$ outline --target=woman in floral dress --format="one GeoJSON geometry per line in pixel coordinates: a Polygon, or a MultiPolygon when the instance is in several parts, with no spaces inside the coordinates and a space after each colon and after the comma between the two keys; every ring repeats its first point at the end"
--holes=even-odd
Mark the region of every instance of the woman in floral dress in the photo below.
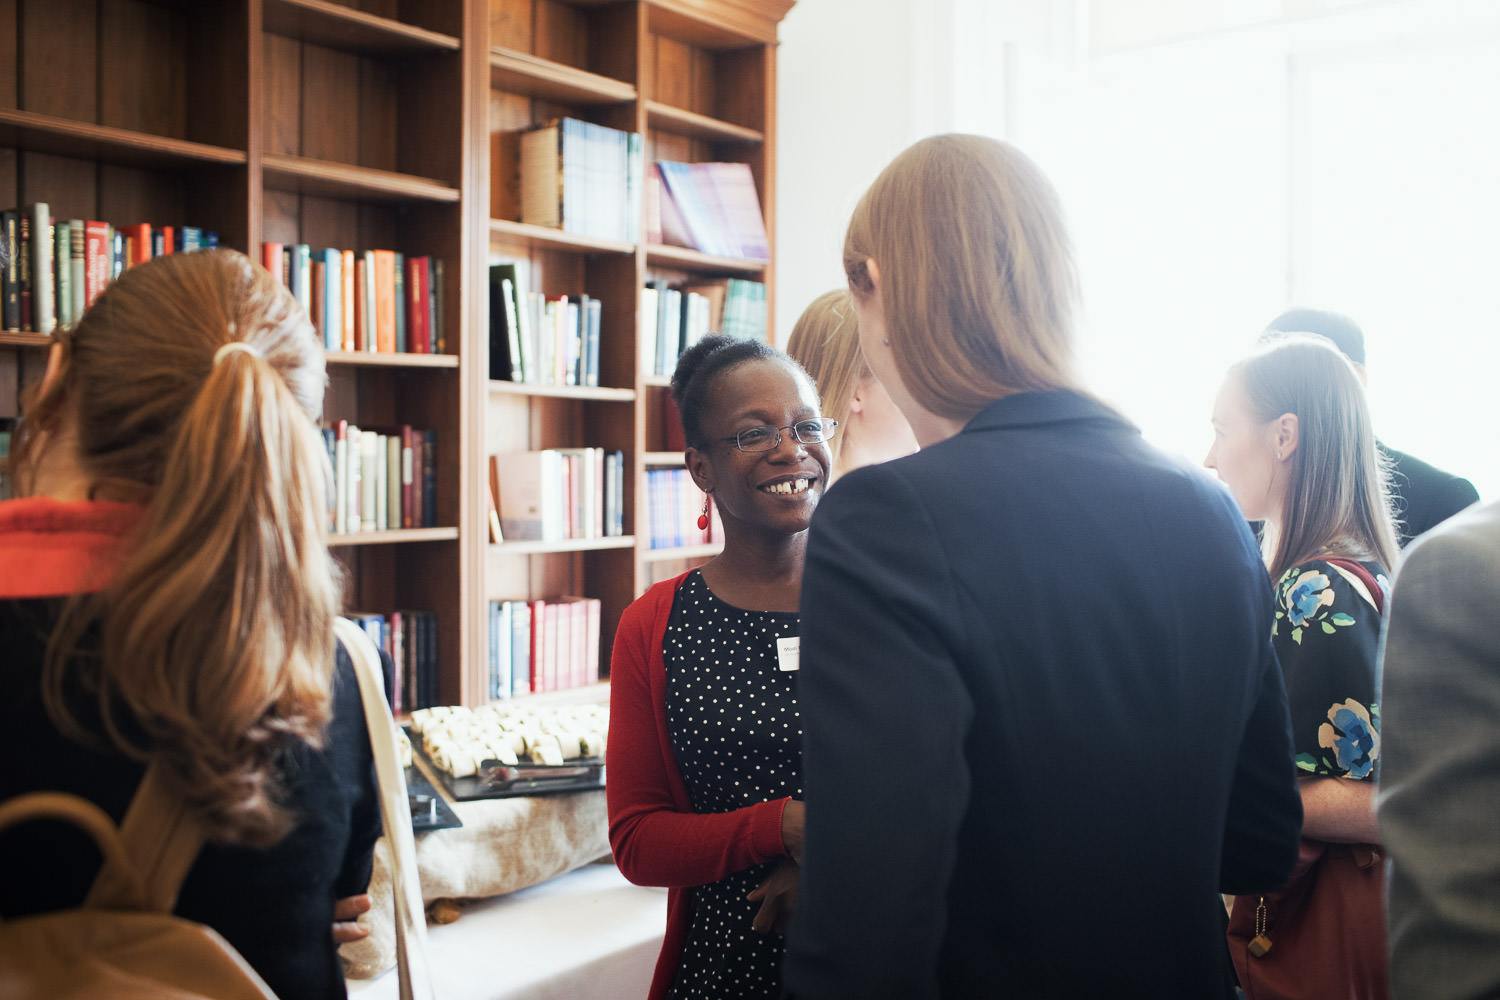
{"type": "MultiPolygon", "coordinates": [[[[1374,805],[1380,751],[1377,659],[1384,594],[1398,546],[1363,388],[1348,361],[1322,338],[1294,335],[1272,341],[1230,369],[1213,408],[1214,443],[1205,462],[1227,484],[1248,519],[1264,521],[1263,549],[1274,588],[1276,607],[1273,641],[1287,685],[1304,810],[1303,839],[1328,843],[1379,844],[1374,805]]],[[[1384,940],[1357,956],[1329,956],[1348,965],[1349,997],[1384,996],[1384,940]]],[[[1235,906],[1261,904],[1255,897],[1240,897],[1235,906]]]]}

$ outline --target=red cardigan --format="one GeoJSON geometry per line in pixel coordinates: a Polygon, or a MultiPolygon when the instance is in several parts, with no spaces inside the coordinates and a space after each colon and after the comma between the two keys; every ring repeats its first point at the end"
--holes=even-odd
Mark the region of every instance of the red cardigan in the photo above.
{"type": "Polygon", "coordinates": [[[611,664],[611,699],[607,785],[610,841],[620,871],[634,884],[669,887],[667,927],[648,999],[665,997],[680,962],[692,909],[691,889],[787,854],[781,835],[781,816],[788,798],[777,799],[724,813],[695,814],[675,758],[666,721],[664,637],[675,593],[686,574],[655,585],[624,611],[616,635],[611,664]]]}

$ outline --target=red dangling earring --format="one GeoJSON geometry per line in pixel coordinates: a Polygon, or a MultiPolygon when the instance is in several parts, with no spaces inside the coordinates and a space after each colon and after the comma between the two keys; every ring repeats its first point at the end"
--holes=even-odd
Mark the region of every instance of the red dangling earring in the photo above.
{"type": "Polygon", "coordinates": [[[709,510],[709,496],[705,493],[702,512],[697,519],[697,526],[700,531],[706,531],[710,525],[709,510]]]}

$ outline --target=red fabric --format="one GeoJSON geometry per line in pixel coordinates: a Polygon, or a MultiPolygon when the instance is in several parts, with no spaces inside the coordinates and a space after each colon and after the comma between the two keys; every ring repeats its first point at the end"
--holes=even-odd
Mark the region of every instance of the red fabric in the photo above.
{"type": "Polygon", "coordinates": [[[787,854],[781,835],[781,820],[787,799],[777,799],[725,813],[695,814],[675,759],[667,726],[663,642],[674,596],[683,576],[656,584],[624,611],[616,635],[610,671],[611,700],[607,794],[611,845],[616,863],[624,875],[635,884],[669,887],[667,927],[648,1000],[664,997],[677,970],[691,914],[693,886],[711,883],[749,867],[787,854]]]}
{"type": "Polygon", "coordinates": [[[60,501],[43,496],[0,502],[0,598],[16,599],[54,597],[101,590],[118,564],[122,551],[120,542],[136,529],[144,510],[136,504],[96,501],[60,501]]]}

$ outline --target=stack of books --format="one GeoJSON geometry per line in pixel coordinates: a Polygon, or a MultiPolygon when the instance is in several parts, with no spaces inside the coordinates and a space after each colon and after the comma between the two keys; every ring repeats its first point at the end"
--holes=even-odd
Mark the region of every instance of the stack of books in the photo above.
{"type": "Polygon", "coordinates": [[[308,244],[262,243],[262,264],[282,281],[293,293],[317,329],[327,350],[431,354],[446,353],[443,260],[426,256],[406,256],[393,250],[375,249],[360,251],[332,248],[313,250],[308,244]]]}
{"type": "Polygon", "coordinates": [[[592,238],[639,243],[643,160],[642,136],[571,118],[561,118],[521,134],[519,155],[520,221],[592,238]]]}
{"type": "Polygon", "coordinates": [[[745,279],[731,279],[673,287],[662,281],[648,282],[642,293],[640,360],[643,372],[670,377],[681,354],[711,331],[733,337],[766,341],[765,287],[763,283],[745,279]]]}
{"type": "Polygon", "coordinates": [[[597,598],[562,596],[549,599],[489,601],[489,652],[487,693],[491,699],[501,699],[524,693],[538,693],[587,685],[599,681],[601,604],[597,598]]]}
{"type": "Polygon", "coordinates": [[[334,475],[329,515],[330,530],[337,534],[436,526],[436,432],[404,425],[384,431],[360,427],[341,419],[332,427],[322,429],[334,475]]]}
{"type": "Polygon", "coordinates": [[[492,538],[496,541],[559,541],[623,536],[624,452],[587,447],[496,454],[490,457],[491,498],[498,515],[498,533],[492,521],[492,538]]]}
{"type": "Polygon", "coordinates": [[[648,171],[646,201],[648,242],[686,247],[717,256],[762,261],[770,260],[769,243],[753,174],[747,164],[735,162],[709,162],[687,163],[657,160],[648,171]]]}
{"type": "Polygon", "coordinates": [[[414,710],[439,704],[437,670],[438,654],[436,613],[430,611],[400,610],[387,615],[367,612],[352,612],[347,616],[367,632],[377,647],[391,656],[394,667],[393,683],[389,692],[392,710],[395,715],[408,714],[414,710]]]}
{"type": "Polygon", "coordinates": [[[515,263],[490,266],[490,378],[517,383],[597,387],[600,383],[600,329],[603,310],[601,301],[586,294],[548,299],[542,294],[522,291],[515,263]]]}
{"type": "Polygon", "coordinates": [[[705,530],[697,528],[697,519],[703,511],[704,496],[685,469],[648,469],[646,473],[646,499],[649,518],[649,547],[653,549],[667,549],[710,544],[723,539],[722,527],[716,507],[710,502],[710,524],[705,530]]]}
{"type": "Polygon", "coordinates": [[[0,240],[4,246],[5,267],[0,268],[0,323],[6,331],[47,333],[74,325],[105,287],[127,268],[158,256],[218,246],[217,234],[199,227],[154,225],[144,222],[118,227],[97,220],[55,218],[47,202],[40,202],[0,211],[0,240]]]}

